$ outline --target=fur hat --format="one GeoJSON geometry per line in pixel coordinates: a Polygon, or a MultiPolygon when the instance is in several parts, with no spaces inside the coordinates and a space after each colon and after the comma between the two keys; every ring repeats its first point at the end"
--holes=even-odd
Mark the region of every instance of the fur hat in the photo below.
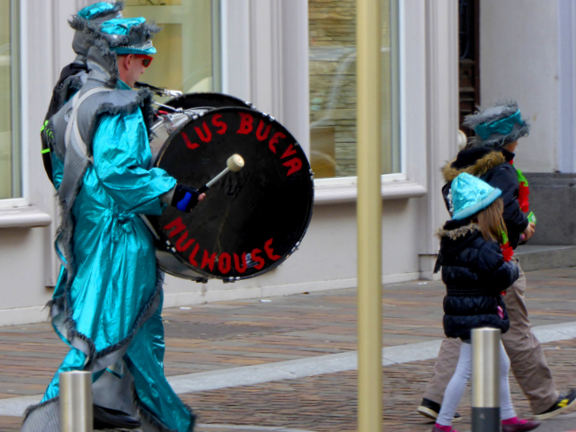
{"type": "Polygon", "coordinates": [[[489,185],[489,184],[478,178],[466,173],[461,173],[452,181],[451,188],[451,192],[453,207],[453,219],[460,220],[468,218],[489,206],[501,195],[502,191],[489,185]]]}
{"type": "Polygon", "coordinates": [[[113,4],[105,2],[99,2],[88,6],[82,9],[74,16],[70,19],[69,24],[75,31],[72,47],[77,55],[86,56],[88,50],[92,44],[94,39],[94,33],[87,29],[87,23],[99,25],[103,22],[115,18],[121,18],[124,5],[124,1],[115,1],[113,4]]]}
{"type": "Polygon", "coordinates": [[[480,109],[473,114],[466,116],[463,125],[475,131],[476,135],[470,139],[470,147],[480,147],[484,146],[488,147],[499,148],[516,141],[520,138],[529,134],[530,126],[526,119],[522,119],[521,114],[516,101],[507,101],[484,109],[480,109]]]}
{"type": "Polygon", "coordinates": [[[135,18],[124,18],[108,20],[101,24],[100,29],[102,35],[107,42],[111,50],[120,55],[127,54],[137,54],[148,55],[155,54],[157,50],[153,47],[152,40],[153,36],[161,29],[155,25],[147,22],[144,17],[137,17],[135,18]]]}

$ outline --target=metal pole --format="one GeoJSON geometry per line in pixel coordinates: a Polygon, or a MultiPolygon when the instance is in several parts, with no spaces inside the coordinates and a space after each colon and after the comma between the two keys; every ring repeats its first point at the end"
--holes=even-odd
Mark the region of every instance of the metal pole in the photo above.
{"type": "Polygon", "coordinates": [[[493,328],[480,328],[472,330],[472,432],[491,432],[500,431],[500,388],[499,384],[500,330],[493,328]]]}
{"type": "Polygon", "coordinates": [[[382,405],[382,250],[381,142],[381,129],[382,125],[381,112],[381,9],[380,0],[357,0],[357,159],[358,189],[357,214],[358,236],[358,432],[370,432],[383,431],[382,405]]]}
{"type": "Polygon", "coordinates": [[[71,371],[59,373],[60,391],[60,406],[61,432],[93,432],[93,413],[92,390],[92,374],[88,371],[71,371]]]}

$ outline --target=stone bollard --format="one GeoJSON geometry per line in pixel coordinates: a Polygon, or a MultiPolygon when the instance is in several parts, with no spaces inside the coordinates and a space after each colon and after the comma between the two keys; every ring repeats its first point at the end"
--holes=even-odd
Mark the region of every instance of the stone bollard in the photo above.
{"type": "Polygon", "coordinates": [[[493,328],[480,328],[472,330],[472,432],[497,432],[501,430],[500,413],[499,378],[500,330],[493,328]]]}
{"type": "Polygon", "coordinates": [[[60,410],[61,432],[93,432],[93,412],[92,389],[92,373],[88,371],[71,371],[59,373],[60,387],[60,410]]]}

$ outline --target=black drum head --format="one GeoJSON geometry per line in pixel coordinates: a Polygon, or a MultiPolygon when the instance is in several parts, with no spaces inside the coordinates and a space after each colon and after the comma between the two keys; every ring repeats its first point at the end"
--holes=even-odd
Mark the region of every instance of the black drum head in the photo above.
{"type": "Polygon", "coordinates": [[[235,154],[241,155],[245,162],[244,168],[237,172],[229,172],[206,192],[206,198],[190,213],[183,213],[169,205],[159,217],[148,217],[157,232],[170,243],[180,261],[206,277],[231,281],[253,277],[272,269],[282,262],[296,249],[304,235],[311,219],[313,203],[313,177],[307,158],[297,141],[282,125],[264,114],[250,109],[229,107],[208,111],[197,119],[191,120],[170,136],[160,152],[155,165],[164,169],[179,182],[199,189],[224,169],[228,158],[235,154]]]}

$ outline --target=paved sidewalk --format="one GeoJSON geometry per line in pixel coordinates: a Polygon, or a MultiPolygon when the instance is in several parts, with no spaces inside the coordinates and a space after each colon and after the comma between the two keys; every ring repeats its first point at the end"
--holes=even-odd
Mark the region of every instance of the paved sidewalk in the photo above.
{"type": "MultiPolygon", "coordinates": [[[[186,308],[167,309],[164,313],[167,346],[165,366],[167,374],[185,402],[194,408],[199,418],[198,432],[356,431],[356,372],[350,362],[356,349],[356,317],[355,290],[350,289],[263,299],[216,303],[186,308]],[[202,382],[208,383],[203,387],[193,387],[202,382]]],[[[383,344],[401,353],[383,366],[384,431],[424,432],[433,429],[415,410],[434,362],[433,347],[442,336],[441,307],[444,288],[440,282],[414,282],[385,285],[383,293],[383,344]]],[[[46,323],[0,328],[0,431],[18,431],[21,420],[17,409],[2,410],[13,402],[34,400],[42,394],[67,349],[46,323]]],[[[576,329],[576,267],[528,273],[527,299],[533,325],[541,330],[546,325],[576,329]]],[[[576,386],[576,341],[571,338],[557,341],[553,338],[544,345],[548,360],[560,389],[576,386]]],[[[569,413],[547,421],[538,430],[544,432],[563,432],[576,429],[576,414],[569,413]]],[[[528,404],[511,377],[514,404],[520,416],[529,416],[528,404]]],[[[470,399],[467,393],[459,409],[465,420],[457,426],[460,432],[470,431],[470,399]]]]}

